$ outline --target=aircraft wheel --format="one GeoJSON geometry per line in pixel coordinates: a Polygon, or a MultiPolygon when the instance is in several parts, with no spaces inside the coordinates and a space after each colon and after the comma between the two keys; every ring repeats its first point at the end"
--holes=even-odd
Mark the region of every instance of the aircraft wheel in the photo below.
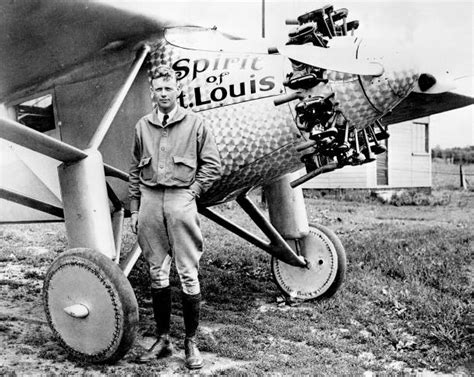
{"type": "Polygon", "coordinates": [[[317,224],[311,224],[309,235],[299,241],[289,240],[287,241],[297,253],[305,257],[309,264],[308,268],[295,267],[285,263],[276,258],[272,257],[272,272],[275,280],[280,289],[287,295],[293,298],[306,300],[313,299],[320,299],[332,297],[340,287],[345,279],[346,265],[346,258],[345,251],[339,239],[332,231],[325,227],[317,224]]]}
{"type": "Polygon", "coordinates": [[[90,249],[79,248],[70,250],[58,256],[48,270],[44,281],[43,294],[43,299],[47,320],[55,336],[64,348],[74,357],[87,362],[113,362],[123,357],[133,344],[136,333],[138,321],[138,306],[134,292],[129,282],[116,263],[100,253],[90,249]]]}

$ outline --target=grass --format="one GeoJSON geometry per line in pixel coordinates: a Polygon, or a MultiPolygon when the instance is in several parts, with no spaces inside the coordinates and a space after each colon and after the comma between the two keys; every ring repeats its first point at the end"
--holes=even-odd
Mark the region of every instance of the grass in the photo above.
{"type": "MultiPolygon", "coordinates": [[[[211,342],[204,340],[205,350],[224,356],[253,362],[244,370],[248,372],[309,373],[361,373],[368,369],[376,371],[396,370],[401,367],[414,370],[421,368],[449,371],[468,362],[471,337],[468,324],[472,305],[471,259],[473,232],[469,227],[474,207],[459,206],[467,199],[472,203],[473,195],[455,192],[449,205],[423,207],[423,213],[418,213],[419,207],[394,207],[374,202],[362,203],[312,199],[307,200],[309,217],[335,229],[345,246],[348,256],[348,278],[343,288],[332,300],[306,303],[295,307],[279,306],[280,293],[273,283],[269,269],[270,257],[209,222],[204,221],[206,248],[201,270],[204,296],[203,318],[206,322],[224,324],[213,334],[215,341],[211,342]],[[262,306],[270,309],[262,311],[262,306]]],[[[238,223],[245,224],[247,219],[230,205],[220,210],[238,223]]],[[[175,315],[180,315],[179,306],[175,308],[175,315]]],[[[174,285],[179,284],[175,276],[174,285]]]]}
{"type": "MultiPolygon", "coordinates": [[[[312,198],[306,200],[309,219],[332,228],[341,239],[348,257],[347,279],[341,290],[330,300],[286,304],[273,280],[270,270],[270,256],[206,219],[202,220],[205,245],[200,271],[204,301],[202,308],[203,327],[211,330],[199,334],[202,350],[243,362],[240,366],[219,370],[216,374],[248,373],[311,374],[361,374],[368,370],[376,372],[412,372],[423,369],[447,372],[469,364],[472,341],[472,301],[473,295],[472,272],[474,192],[450,191],[450,201],[442,205],[414,206],[393,206],[368,199],[364,201],[342,201],[312,198]]],[[[1,226],[0,260],[25,267],[21,277],[37,283],[57,253],[65,248],[63,224],[1,226]],[[32,247],[46,247],[53,251],[36,255],[30,251],[32,247]]],[[[153,334],[153,324],[146,266],[142,259],[129,276],[139,301],[141,320],[139,332],[141,336],[153,334]]],[[[178,278],[173,272],[172,281],[174,297],[172,335],[181,339],[183,332],[178,278]]],[[[224,215],[254,231],[246,217],[233,203],[217,208],[224,215]]],[[[101,372],[139,374],[142,367],[130,365],[121,369],[117,367],[99,367],[101,372]]],[[[17,287],[19,301],[38,294],[36,284],[17,287]]],[[[48,349],[41,351],[44,358],[53,358],[57,348],[50,344],[48,349]]],[[[127,249],[134,240],[127,228],[124,244],[127,249]]],[[[27,344],[38,342],[37,337],[29,336],[27,344]]]]}
{"type": "MultiPolygon", "coordinates": [[[[459,165],[451,164],[439,159],[435,159],[432,163],[432,180],[433,188],[438,189],[458,189],[460,186],[460,169],[459,165]]],[[[468,186],[472,188],[474,187],[474,164],[468,164],[463,166],[463,171],[468,182],[468,186]]]]}

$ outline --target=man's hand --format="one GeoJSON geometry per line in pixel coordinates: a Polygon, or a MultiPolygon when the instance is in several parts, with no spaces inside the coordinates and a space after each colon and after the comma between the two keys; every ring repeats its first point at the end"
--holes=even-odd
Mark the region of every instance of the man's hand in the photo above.
{"type": "Polygon", "coordinates": [[[131,216],[131,228],[133,233],[136,234],[137,234],[138,228],[138,213],[132,213],[131,216]]]}

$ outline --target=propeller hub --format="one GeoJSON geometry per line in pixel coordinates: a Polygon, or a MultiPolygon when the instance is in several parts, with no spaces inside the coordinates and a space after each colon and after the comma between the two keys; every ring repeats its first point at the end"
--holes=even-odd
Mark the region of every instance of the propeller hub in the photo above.
{"type": "Polygon", "coordinates": [[[432,75],[428,73],[423,73],[419,76],[418,83],[419,87],[422,92],[424,92],[428,90],[433,87],[436,83],[437,82],[436,78],[432,75]]]}

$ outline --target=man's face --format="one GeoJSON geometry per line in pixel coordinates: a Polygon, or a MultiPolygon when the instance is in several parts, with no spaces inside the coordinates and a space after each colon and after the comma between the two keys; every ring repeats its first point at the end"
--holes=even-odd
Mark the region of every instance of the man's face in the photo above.
{"type": "Polygon", "coordinates": [[[169,113],[176,106],[177,96],[179,95],[179,91],[177,82],[173,79],[168,79],[161,77],[160,78],[154,79],[152,83],[159,110],[164,113],[169,113]]]}

